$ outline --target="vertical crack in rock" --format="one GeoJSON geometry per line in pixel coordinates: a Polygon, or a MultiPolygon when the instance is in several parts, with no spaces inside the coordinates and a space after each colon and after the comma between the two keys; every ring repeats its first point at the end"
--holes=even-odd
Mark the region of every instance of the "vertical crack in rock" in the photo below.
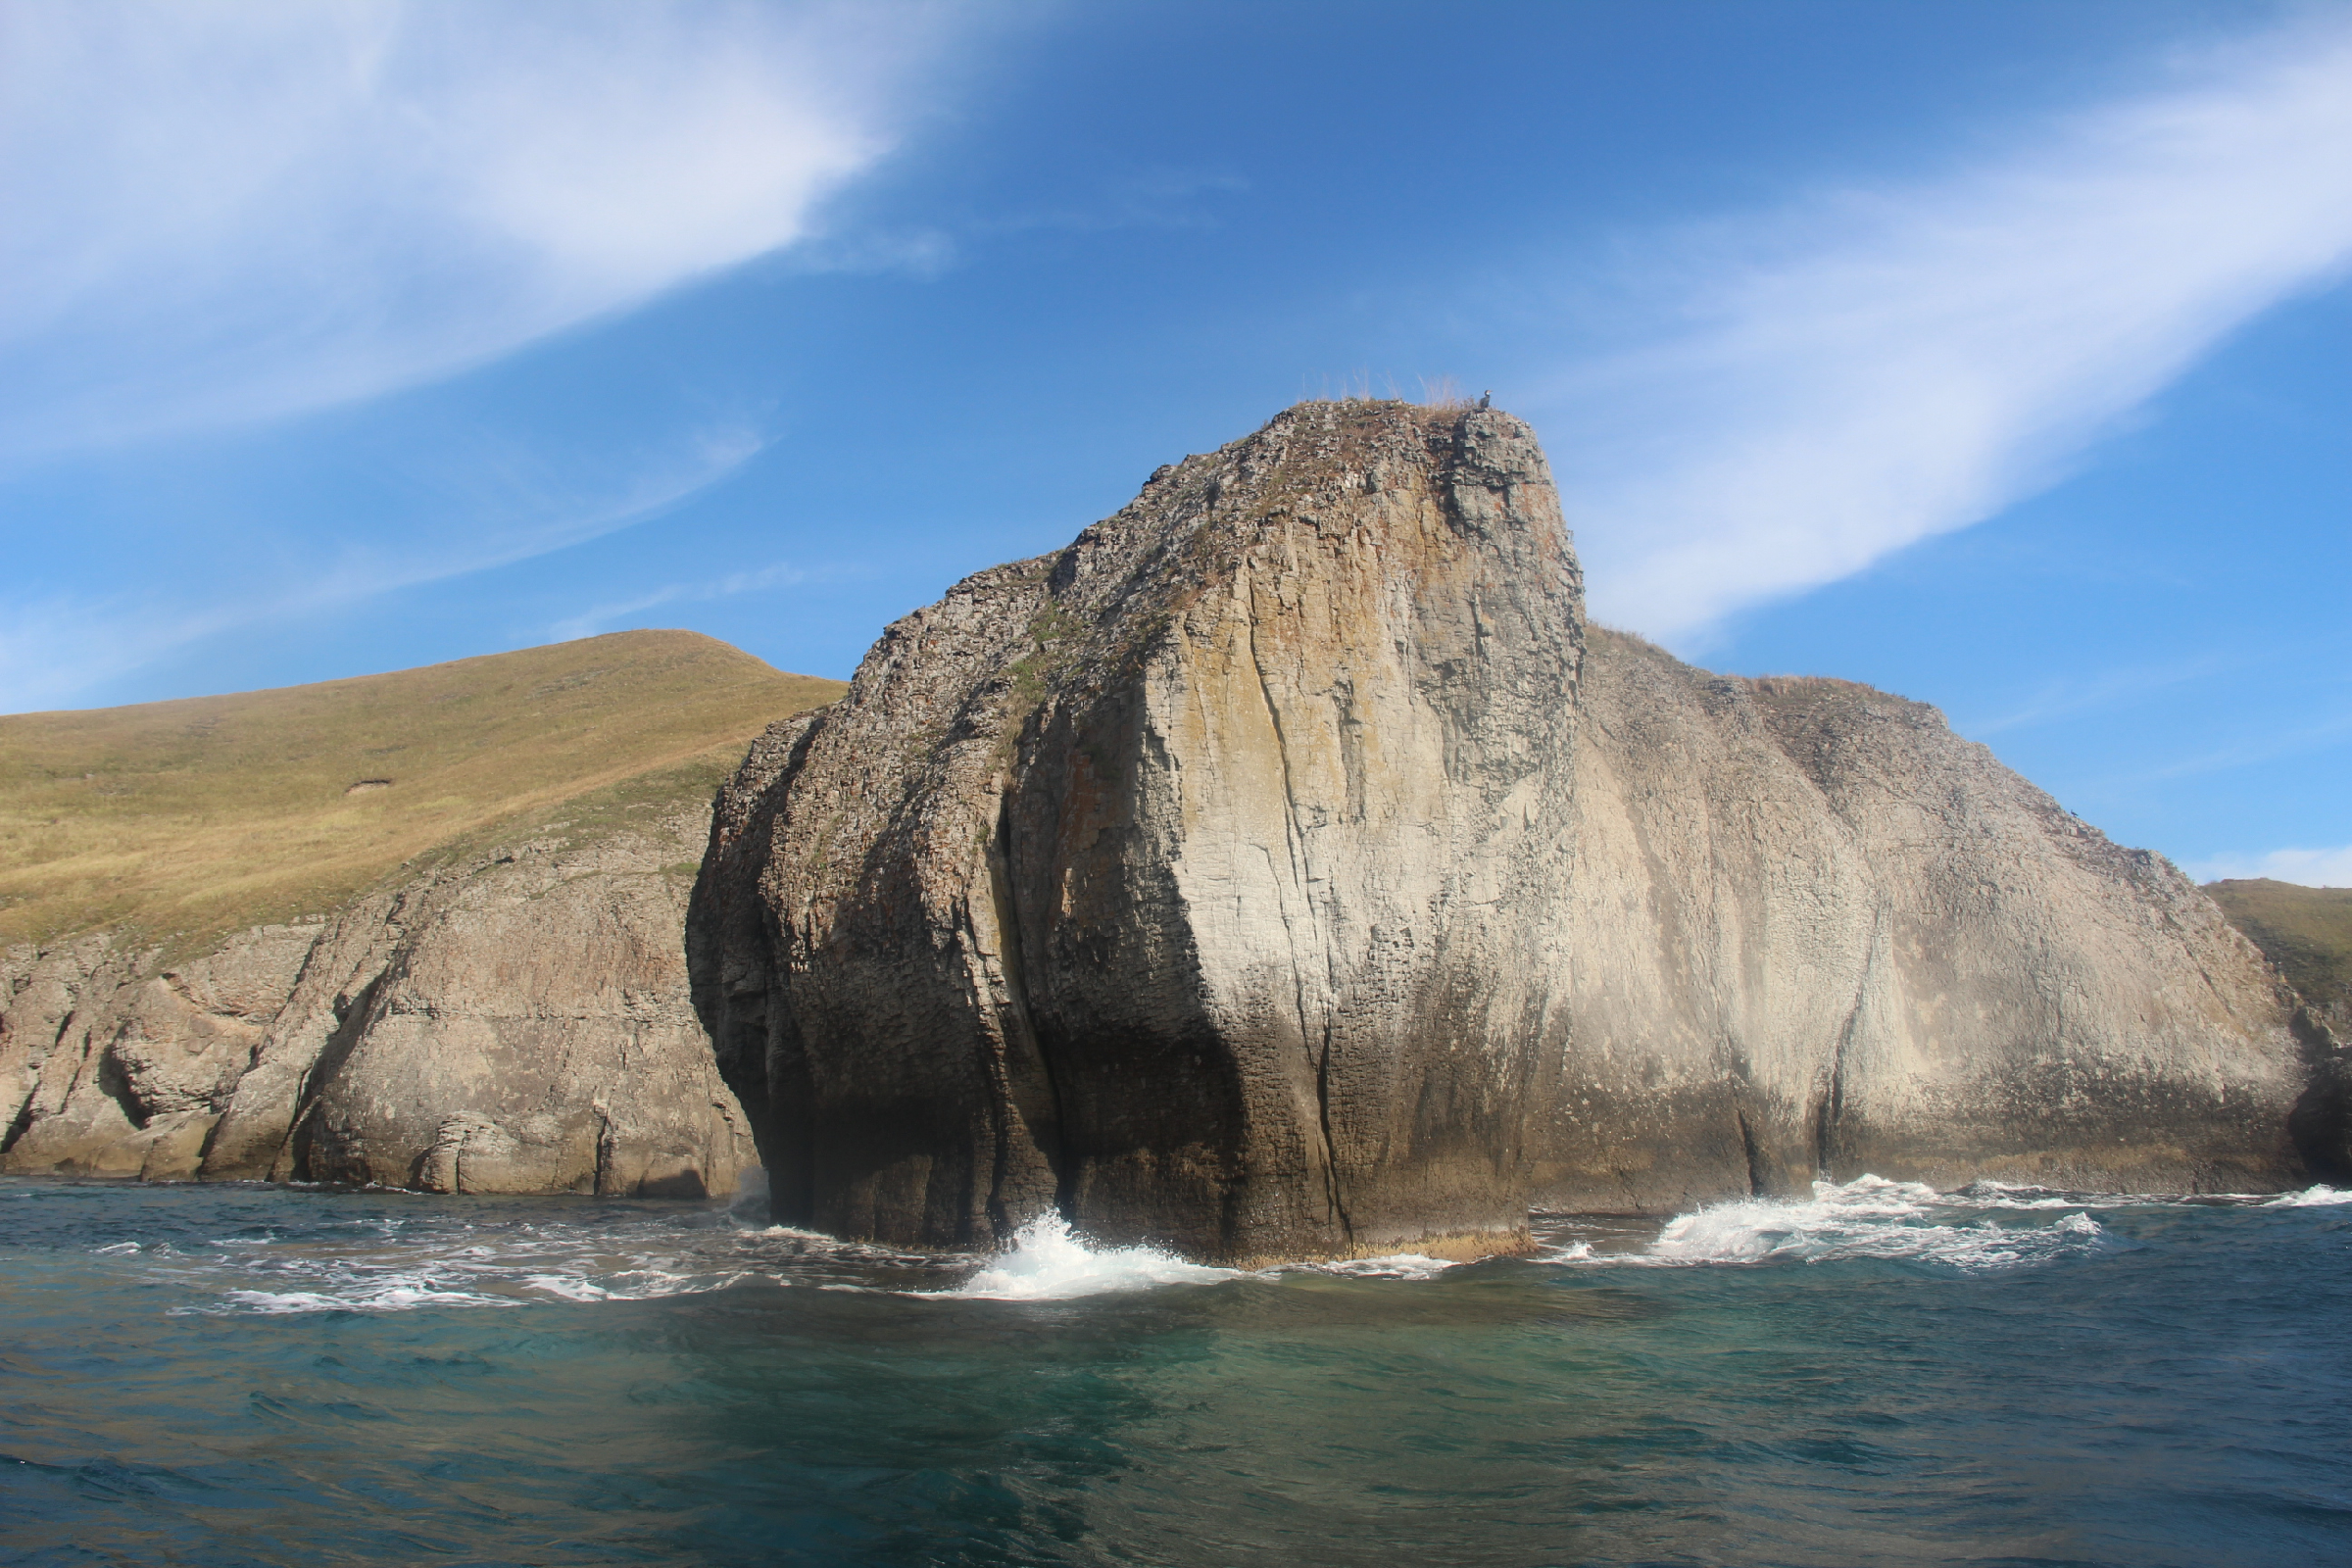
{"type": "Polygon", "coordinates": [[[1879,971],[1886,935],[1885,910],[1874,912],[1872,935],[1866,958],[1829,1062],[1828,1083],[1816,1112],[1814,1162],[1817,1180],[1838,1180],[1837,1141],[1838,1126],[1844,1115],[1847,1062],[1873,981],[1879,971]]]}
{"type": "Polygon", "coordinates": [[[1739,1109],[1735,1113],[1746,1169],[1747,1197],[1763,1197],[1767,1191],[1762,1158],[1748,1115],[1744,1109],[1739,1109]]]}
{"type": "Polygon", "coordinates": [[[1287,898],[1281,909],[1289,949],[1293,998],[1297,1012],[1299,1048],[1312,1069],[1316,1101],[1316,1132],[1320,1141],[1321,1175],[1328,1214],[1340,1228],[1344,1248],[1353,1249],[1353,1231],[1343,1196],[1338,1154],[1333,1138],[1330,1105],[1331,1005],[1336,984],[1314,1010],[1321,1018],[1320,1028],[1310,1020],[1306,995],[1308,969],[1298,950],[1298,926],[1304,923],[1322,951],[1319,967],[1328,986],[1334,982],[1334,963],[1327,932],[1315,906],[1312,873],[1285,728],[1258,644],[1257,629],[1268,618],[1257,603],[1258,585],[1252,562],[1245,561],[1243,569],[1251,600],[1248,626],[1249,652],[1257,691],[1268,722],[1281,774],[1285,830],[1292,888],[1304,914],[1303,921],[1294,915],[1287,898]]]}
{"type": "Polygon", "coordinates": [[[1002,1099],[1007,1114],[1000,1124],[989,1197],[990,1218],[1000,1240],[1009,1240],[1026,1218],[1012,1154],[1024,1135],[1033,1142],[1051,1173],[1054,1206],[1067,1212],[1070,1172],[1059,1142],[1064,1115],[1052,1062],[1039,1042],[1028,995],[1021,910],[1017,907],[1011,871],[1012,826],[1009,794],[1000,794],[996,827],[986,847],[988,895],[995,922],[1005,1001],[1002,1015],[1002,1054],[997,1063],[1002,1099]]]}

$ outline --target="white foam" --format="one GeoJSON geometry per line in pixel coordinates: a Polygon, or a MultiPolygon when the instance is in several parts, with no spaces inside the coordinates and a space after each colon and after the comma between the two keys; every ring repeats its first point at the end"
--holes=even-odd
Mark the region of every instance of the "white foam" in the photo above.
{"type": "Polygon", "coordinates": [[[1242,1271],[1190,1263],[1152,1247],[1090,1248],[1057,1213],[1031,1220],[1018,1231],[1011,1249],[998,1255],[967,1279],[949,1290],[906,1293],[930,1298],[979,1298],[1019,1300],[1058,1299],[1169,1285],[1212,1283],[1242,1277],[1242,1271]]]}
{"type": "Polygon", "coordinates": [[[1416,1253],[1401,1253],[1373,1257],[1288,1265],[1286,1269],[1360,1278],[1421,1280],[1431,1279],[1460,1264],[1455,1260],[1446,1260],[1416,1253]]]}
{"type": "Polygon", "coordinates": [[[1670,1220],[1645,1253],[1559,1259],[1599,1263],[1698,1264],[1749,1264],[1784,1261],[1824,1262],[1861,1258],[1925,1260],[1972,1272],[2005,1268],[2087,1250],[2103,1233],[2096,1222],[2079,1210],[2046,1225],[2001,1226],[1988,1219],[1967,1224],[1950,1223],[1948,1210],[1968,1206],[1922,1185],[1865,1176],[1847,1184],[1814,1183],[1812,1200],[1743,1200],[1712,1205],[1670,1220]]]}
{"type": "Polygon", "coordinates": [[[2099,1206],[2116,1206],[2155,1200],[2149,1198],[2122,1195],[2060,1194],[2044,1188],[2008,1184],[1981,1178],[1950,1194],[1940,1196],[1938,1201],[1955,1206],[2032,1210],[2051,1210],[2083,1207],[2097,1200],[2099,1206]]]}
{"type": "Polygon", "coordinates": [[[270,1315],[277,1315],[325,1311],[392,1311],[443,1305],[503,1306],[521,1304],[510,1298],[461,1292],[437,1291],[414,1285],[386,1284],[374,1290],[332,1295],[309,1292],[269,1292],[233,1290],[223,1293],[223,1298],[248,1311],[270,1315]]]}
{"type": "Polygon", "coordinates": [[[2317,1185],[2298,1193],[2281,1195],[2269,1200],[2262,1206],[2277,1207],[2331,1206],[2352,1203],[2352,1191],[2334,1189],[2325,1185],[2317,1185]]]}

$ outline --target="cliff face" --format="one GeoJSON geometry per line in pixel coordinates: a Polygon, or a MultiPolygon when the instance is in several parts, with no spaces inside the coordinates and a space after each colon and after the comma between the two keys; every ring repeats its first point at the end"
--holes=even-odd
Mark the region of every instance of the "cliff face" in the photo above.
{"type": "Polygon", "coordinates": [[[1842,681],[1714,677],[1633,638],[1594,629],[1589,649],[1577,771],[1571,951],[1575,1091],[1557,1105],[1534,1179],[1537,1200],[1564,1207],[1660,1209],[1732,1191],[1799,1192],[1813,1176],[1884,1175],[1950,1188],[1977,1178],[2104,1191],[2264,1191],[2311,1179],[2288,1126],[2323,1046],[2278,979],[2201,893],[2160,858],[2117,846],[1946,726],[1936,710],[1842,681]]]}
{"type": "Polygon", "coordinates": [[[440,1192],[689,1195],[732,1191],[750,1141],[691,1009],[679,942],[687,885],[677,868],[701,848],[707,816],[672,807],[659,819],[579,845],[547,838],[496,850],[362,900],[330,920],[249,929],[194,959],[169,963],[102,933],[47,948],[25,945],[0,958],[0,1093],[9,1111],[0,1170],[164,1178],[366,1181],[440,1192]]]}
{"type": "Polygon", "coordinates": [[[1717,679],[1584,625],[1577,570],[1534,436],[1509,416],[1329,403],[1295,408],[1250,438],[1155,474],[1139,499],[1056,555],[981,573],[887,631],[841,704],[771,728],[722,796],[688,929],[697,1004],[755,1123],[781,1218],[914,1246],[985,1244],[1050,1207],[1103,1239],[1146,1238],[1224,1259],[1512,1245],[1528,1204],[1642,1209],[1870,1171],[1955,1184],[1977,1176],[2116,1188],[2268,1188],[2309,1178],[2289,1124],[2327,1046],[2295,1033],[2294,998],[2200,895],[2158,858],[2114,847],[1914,704],[1838,682],[1717,679]]]}
{"type": "Polygon", "coordinates": [[[0,1170],[133,1176],[346,1180],[462,1192],[698,1193],[730,1189],[748,1145],[688,1001],[680,940],[685,897],[708,831],[710,793],[773,712],[831,699],[839,683],[792,675],[694,632],[635,631],[310,686],[0,719],[0,1170]]]}
{"type": "Polygon", "coordinates": [[[917,1246],[988,1243],[1055,1204],[1094,1235],[1165,1241],[1201,1256],[1289,1256],[1458,1243],[1490,1250],[1524,1232],[1523,1112],[1564,1042],[1541,948],[1564,886],[1566,800],[1579,643],[1578,583],[1542,456],[1524,425],[1496,413],[1439,418],[1324,405],[1294,410],[1251,438],[1157,473],[1140,499],[1057,555],[982,573],[888,630],[838,706],[772,731],[723,797],[689,936],[702,1005],[731,1078],[754,1108],[781,1218],[917,1246]]]}

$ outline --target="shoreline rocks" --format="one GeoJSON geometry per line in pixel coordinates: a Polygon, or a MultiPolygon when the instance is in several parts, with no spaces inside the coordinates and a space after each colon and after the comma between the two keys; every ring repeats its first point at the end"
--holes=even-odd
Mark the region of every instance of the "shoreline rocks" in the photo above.
{"type": "Polygon", "coordinates": [[[679,941],[687,884],[677,871],[705,835],[701,809],[671,808],[659,819],[577,846],[553,837],[519,842],[365,898],[331,919],[249,929],[191,960],[159,966],[156,955],[101,933],[45,949],[19,947],[0,959],[0,1090],[10,1095],[0,1171],[170,1179],[360,1182],[428,1191],[700,1197],[730,1192],[750,1155],[749,1137],[690,1007],[679,941]]]}

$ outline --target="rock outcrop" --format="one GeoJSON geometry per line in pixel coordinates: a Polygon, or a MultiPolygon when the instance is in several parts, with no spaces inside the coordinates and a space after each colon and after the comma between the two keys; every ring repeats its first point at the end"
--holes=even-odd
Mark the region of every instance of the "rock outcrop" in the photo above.
{"type": "Polygon", "coordinates": [[[2288,1126],[2321,1049],[2292,994],[2205,896],[2159,856],[2119,847],[1947,726],[1936,709],[1838,679],[1730,678],[1692,668],[1638,639],[1594,628],[1590,635],[1577,763],[1570,973],[1574,1088],[1538,1143],[1532,1196],[1557,1208],[1666,1209],[1736,1191],[1791,1192],[1818,1174],[1844,1180],[1866,1172],[1951,1188],[1975,1179],[2105,1191],[2252,1191],[2311,1179],[2288,1126]]]}
{"type": "Polygon", "coordinates": [[[910,1246],[985,1245],[1054,1207],[1090,1234],[1228,1259],[1513,1247],[1531,1203],[1647,1210],[1869,1170],[1955,1184],[1977,1176],[2113,1188],[2270,1188],[2308,1178],[2311,1143],[2288,1130],[2320,1048],[2296,1033],[2294,997],[2202,896],[2158,858],[2116,848],[1916,705],[1839,682],[1719,679],[1583,621],[1580,581],[1543,456],[1527,426],[1499,412],[1302,404],[1245,440],[1155,473],[1138,500],[1056,554],[980,573],[887,630],[839,705],[772,727],[721,797],[687,933],[698,1005],[758,1134],[780,1218],[910,1246]]]}
{"type": "Polygon", "coordinates": [[[249,929],[194,959],[159,964],[157,954],[101,933],[47,948],[22,946],[0,958],[0,1090],[8,1112],[0,1169],[21,1173],[357,1182],[445,1192],[699,1196],[733,1190],[751,1143],[691,1007],[679,940],[692,859],[706,835],[706,811],[672,806],[635,826],[575,840],[545,834],[448,864],[363,899],[328,920],[249,929]]]}

